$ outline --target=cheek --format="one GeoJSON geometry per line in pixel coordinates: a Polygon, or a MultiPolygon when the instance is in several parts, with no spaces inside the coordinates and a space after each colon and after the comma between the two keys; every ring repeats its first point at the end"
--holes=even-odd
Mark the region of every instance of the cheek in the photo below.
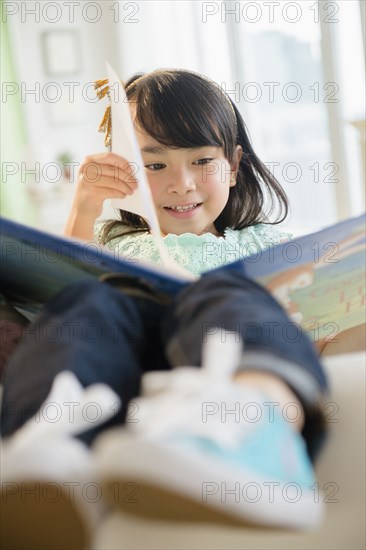
{"type": "Polygon", "coordinates": [[[208,194],[213,214],[214,212],[217,217],[223,210],[228,202],[230,189],[229,185],[217,180],[211,183],[213,184],[210,187],[210,191],[208,194]]]}
{"type": "Polygon", "coordinates": [[[211,175],[207,178],[207,182],[212,190],[214,192],[222,199],[229,197],[231,176],[230,167],[227,162],[223,162],[218,165],[218,169],[216,173],[211,175]]]}
{"type": "Polygon", "coordinates": [[[159,194],[159,189],[158,182],[154,181],[154,178],[153,178],[147,174],[146,175],[147,179],[150,189],[154,203],[157,201],[159,194]]]}
{"type": "Polygon", "coordinates": [[[231,173],[229,164],[226,162],[218,162],[215,166],[210,168],[211,172],[207,171],[205,175],[206,177],[206,181],[219,186],[219,185],[223,186],[227,185],[230,181],[230,177],[231,173]]]}
{"type": "Polygon", "coordinates": [[[217,198],[217,200],[221,202],[229,197],[230,189],[230,175],[223,172],[222,174],[219,173],[215,175],[208,178],[206,183],[205,188],[212,198],[217,198]]]}

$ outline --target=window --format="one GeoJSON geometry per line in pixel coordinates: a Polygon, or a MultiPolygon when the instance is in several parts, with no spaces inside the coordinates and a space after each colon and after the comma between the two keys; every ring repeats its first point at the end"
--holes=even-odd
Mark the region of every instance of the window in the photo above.
{"type": "Polygon", "coordinates": [[[350,0],[346,2],[226,2],[220,17],[227,26],[234,61],[233,72],[236,76],[235,86],[229,92],[247,120],[254,144],[260,157],[266,161],[289,195],[292,213],[289,222],[299,232],[309,231],[335,222],[339,219],[360,213],[363,209],[361,149],[359,139],[351,121],[364,119],[364,72],[362,60],[362,40],[359,5],[357,1],[350,0]]]}

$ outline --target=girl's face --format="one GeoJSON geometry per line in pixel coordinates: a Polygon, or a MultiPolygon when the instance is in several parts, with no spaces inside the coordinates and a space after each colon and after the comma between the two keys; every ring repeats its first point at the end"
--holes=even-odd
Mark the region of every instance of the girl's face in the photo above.
{"type": "Polygon", "coordinates": [[[201,235],[208,232],[218,235],[214,223],[227,204],[230,188],[236,184],[236,176],[242,152],[241,147],[237,146],[234,161],[231,165],[225,157],[223,149],[215,146],[196,147],[191,149],[183,148],[173,149],[162,145],[140,129],[135,128],[145,167],[146,172],[162,233],[165,235],[169,233],[180,235],[186,233],[201,235]]]}

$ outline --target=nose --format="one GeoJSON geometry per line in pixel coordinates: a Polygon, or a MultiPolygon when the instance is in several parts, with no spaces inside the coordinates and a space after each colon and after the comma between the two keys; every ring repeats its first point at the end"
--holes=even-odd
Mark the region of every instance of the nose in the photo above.
{"type": "Polygon", "coordinates": [[[181,195],[185,195],[187,192],[196,190],[196,184],[193,175],[187,170],[177,170],[172,174],[171,179],[168,185],[168,193],[175,193],[181,195]]]}

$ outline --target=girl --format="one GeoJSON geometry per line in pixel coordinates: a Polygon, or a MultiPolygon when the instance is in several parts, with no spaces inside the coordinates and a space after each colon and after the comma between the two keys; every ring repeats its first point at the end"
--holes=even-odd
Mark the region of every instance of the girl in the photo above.
{"type": "MultiPolygon", "coordinates": [[[[255,154],[248,138],[243,120],[235,106],[218,85],[200,75],[187,71],[160,71],[134,78],[126,83],[126,94],[131,104],[131,111],[135,121],[135,128],[162,232],[166,236],[165,243],[173,257],[195,273],[200,273],[251,253],[271,244],[276,244],[288,236],[275,231],[272,226],[258,223],[269,222],[263,207],[267,199],[270,215],[276,203],[283,212],[278,224],[287,216],[287,200],[283,189],[255,154]],[[202,243],[228,244],[222,248],[228,254],[202,256],[202,243]],[[190,234],[190,238],[176,239],[183,234],[190,234]]],[[[66,235],[93,240],[95,219],[101,214],[104,198],[122,198],[132,193],[138,184],[128,163],[113,153],[88,156],[81,168],[79,184],[65,231],[66,235]]],[[[149,234],[149,226],[142,217],[120,210],[121,221],[112,221],[97,230],[98,240],[112,248],[123,250],[128,243],[133,244],[135,255],[160,262],[154,240],[149,234]]],[[[105,145],[110,146],[111,138],[110,107],[99,128],[106,131],[105,145]]],[[[108,93],[107,81],[98,81],[97,93],[101,98],[108,93]]]]}
{"type": "MultiPolygon", "coordinates": [[[[114,501],[131,512],[177,518],[188,512],[196,519],[229,519],[292,527],[313,527],[321,518],[321,504],[314,502],[312,463],[324,438],[324,417],[319,406],[327,391],[327,381],[310,341],[302,333],[295,343],[286,338],[287,315],[267,291],[236,271],[212,269],[283,240],[287,236],[274,229],[267,219],[276,204],[287,214],[286,194],[253,151],[239,111],[218,85],[205,77],[187,70],[161,70],[131,78],[125,87],[149,183],[166,246],[173,257],[194,273],[204,273],[200,280],[184,288],[170,304],[141,290],[139,297],[128,288],[117,289],[101,283],[72,285],[53,299],[33,326],[41,341],[28,340],[19,347],[8,364],[4,379],[3,434],[10,436],[43,404],[53,382],[53,399],[57,392],[57,381],[67,369],[86,392],[97,383],[113,390],[114,399],[122,406],[104,426],[80,430],[79,439],[90,444],[105,427],[125,422],[130,401],[142,393],[129,410],[129,423],[116,433],[112,430],[99,438],[95,450],[99,479],[107,481],[134,482],[139,492],[132,506],[126,495],[113,493],[114,501]],[[44,328],[55,322],[74,327],[72,343],[66,337],[49,345],[44,328]],[[90,323],[99,325],[99,341],[88,342],[82,329],[90,323]],[[22,404],[26,414],[10,414],[6,406],[15,401],[22,404]],[[245,498],[245,487],[254,486],[261,496],[245,498]],[[296,499],[282,490],[290,484],[299,490],[296,499]],[[247,414],[249,405],[255,408],[256,414],[247,414]]],[[[158,253],[145,219],[120,210],[120,220],[96,225],[105,198],[122,198],[134,192],[138,183],[126,160],[110,152],[87,157],[82,165],[72,208],[66,226],[66,235],[87,240],[97,238],[112,249],[122,250],[127,243],[134,247],[135,257],[159,261],[158,253]]],[[[108,109],[101,126],[106,132],[106,145],[110,145],[110,113],[108,109]]],[[[108,93],[106,80],[97,84],[100,97],[108,93]]],[[[101,410],[108,408],[99,401],[101,410]]]]}

